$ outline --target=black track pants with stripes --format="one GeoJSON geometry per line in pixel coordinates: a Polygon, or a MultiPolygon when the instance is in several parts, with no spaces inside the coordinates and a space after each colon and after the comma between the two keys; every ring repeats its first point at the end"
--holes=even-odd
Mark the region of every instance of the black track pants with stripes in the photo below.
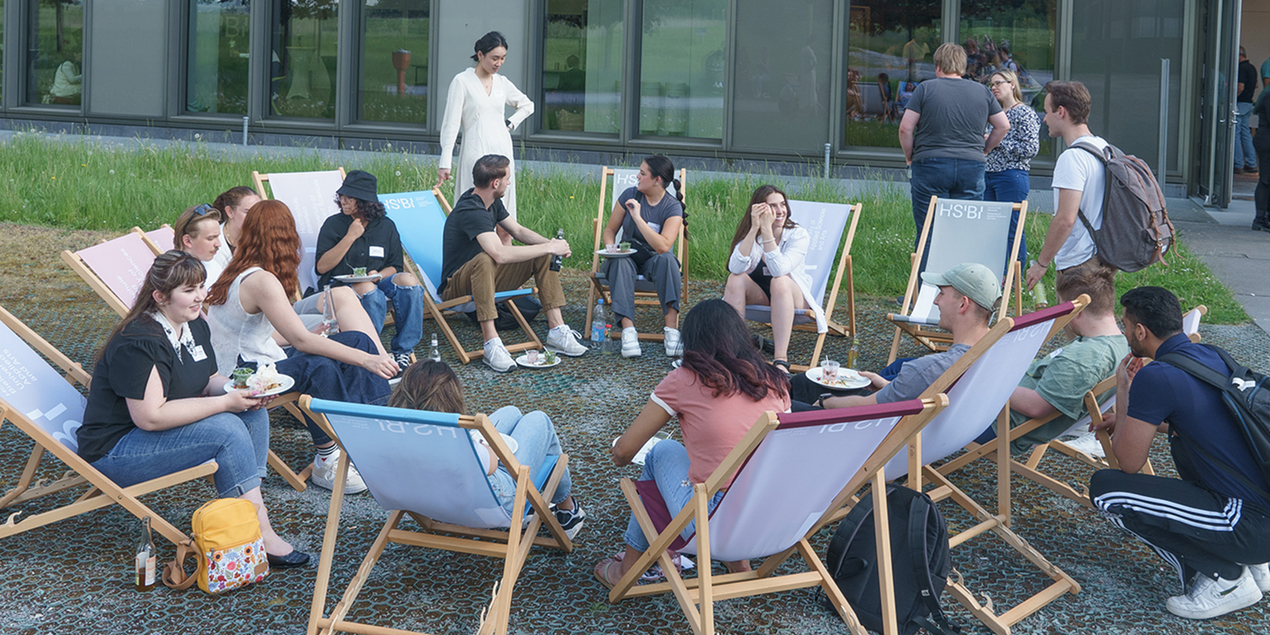
{"type": "Polygon", "coordinates": [[[1197,571],[1210,577],[1221,576],[1230,580],[1238,576],[1242,565],[1270,562],[1270,515],[1260,507],[1246,504],[1241,500],[1223,496],[1194,483],[1179,479],[1140,474],[1127,474],[1115,468],[1094,472],[1090,482],[1090,495],[1095,507],[1112,523],[1138,537],[1176,568],[1184,587],[1197,571]]]}

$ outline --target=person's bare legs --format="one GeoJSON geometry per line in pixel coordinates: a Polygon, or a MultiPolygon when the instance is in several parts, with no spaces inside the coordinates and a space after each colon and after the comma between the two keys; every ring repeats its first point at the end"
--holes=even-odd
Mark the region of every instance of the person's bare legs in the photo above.
{"type": "MultiPolygon", "coordinates": [[[[341,331],[360,331],[366,334],[374,343],[380,355],[387,354],[371,320],[365,310],[355,292],[350,287],[336,287],[331,290],[337,320],[341,331]]],[[[319,300],[319,310],[325,311],[325,297],[319,300]]]]}
{"type": "Polygon", "coordinates": [[[677,308],[667,307],[665,315],[664,323],[667,328],[678,329],[679,321],[679,312],[677,308]]]}
{"type": "Polygon", "coordinates": [[[774,346],[774,360],[788,360],[788,348],[791,335],[795,309],[804,309],[808,306],[800,289],[789,275],[771,278],[771,309],[774,346]]]}
{"type": "Polygon", "coordinates": [[[256,487],[239,497],[247,500],[255,506],[259,522],[262,539],[267,553],[274,556],[284,556],[292,552],[294,548],[275,533],[271,526],[260,488],[256,487]]]}

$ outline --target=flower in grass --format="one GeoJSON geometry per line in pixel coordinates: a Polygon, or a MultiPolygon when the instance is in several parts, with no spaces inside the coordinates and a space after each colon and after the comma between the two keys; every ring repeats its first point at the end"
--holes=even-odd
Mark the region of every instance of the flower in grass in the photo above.
{"type": "Polygon", "coordinates": [[[115,174],[115,170],[111,169],[109,170],[109,174],[115,174]]]}
{"type": "Polygon", "coordinates": [[[395,174],[397,175],[395,176],[401,176],[401,171],[397,170],[395,174]]]}

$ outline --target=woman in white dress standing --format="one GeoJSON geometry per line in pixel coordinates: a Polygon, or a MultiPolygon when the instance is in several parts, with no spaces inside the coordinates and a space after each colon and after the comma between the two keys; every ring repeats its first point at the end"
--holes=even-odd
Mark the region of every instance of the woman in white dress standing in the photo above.
{"type": "MultiPolygon", "coordinates": [[[[501,199],[512,218],[516,218],[515,176],[511,132],[534,111],[534,103],[508,79],[497,73],[507,55],[507,41],[501,33],[493,31],[481,37],[474,45],[476,66],[456,74],[451,82],[441,128],[441,154],[438,169],[437,186],[451,177],[452,155],[457,136],[462,130],[463,138],[455,187],[455,199],[472,187],[472,168],[480,157],[490,154],[502,155],[513,161],[508,170],[506,195],[501,199]],[[505,108],[509,105],[515,107],[517,111],[505,120],[505,108]]],[[[505,243],[510,242],[510,237],[499,228],[499,234],[505,243]]]]}

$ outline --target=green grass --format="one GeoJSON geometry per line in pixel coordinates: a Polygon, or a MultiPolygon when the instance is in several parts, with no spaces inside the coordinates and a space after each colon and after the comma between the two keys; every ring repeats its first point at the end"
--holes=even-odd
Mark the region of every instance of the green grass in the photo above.
{"type": "MultiPolygon", "coordinates": [[[[332,169],[339,166],[316,151],[278,156],[221,157],[201,143],[163,148],[120,149],[80,140],[26,132],[16,135],[0,153],[0,173],[9,177],[8,187],[0,188],[0,221],[76,229],[124,231],[136,225],[146,229],[171,222],[189,205],[213,200],[219,193],[235,185],[250,185],[252,169],[265,173],[332,169]]],[[[851,196],[837,182],[809,179],[787,191],[792,199],[864,204],[852,248],[856,293],[889,299],[904,293],[914,232],[909,198],[898,185],[883,181],[859,195],[851,196]]],[[[547,236],[562,227],[574,251],[564,266],[579,269],[590,267],[599,189],[595,175],[582,178],[559,171],[522,169],[517,176],[519,222],[547,236]]],[[[687,185],[690,241],[690,276],[695,280],[724,280],[732,234],[753,190],[768,179],[751,173],[730,178],[694,179],[690,173],[687,185]]],[[[1146,284],[1164,286],[1176,292],[1185,307],[1204,303],[1209,309],[1207,323],[1243,323],[1249,319],[1234,297],[1184,245],[1179,245],[1168,266],[1117,276],[1118,292],[1146,284]]],[[[435,182],[435,164],[408,153],[377,153],[345,169],[364,169],[378,176],[380,192],[402,192],[429,188],[435,182]]],[[[1038,253],[1051,216],[1030,213],[1026,226],[1030,253],[1038,253]]],[[[452,180],[442,191],[453,202],[452,180]]],[[[1053,298],[1053,271],[1045,281],[1053,298]]]]}

